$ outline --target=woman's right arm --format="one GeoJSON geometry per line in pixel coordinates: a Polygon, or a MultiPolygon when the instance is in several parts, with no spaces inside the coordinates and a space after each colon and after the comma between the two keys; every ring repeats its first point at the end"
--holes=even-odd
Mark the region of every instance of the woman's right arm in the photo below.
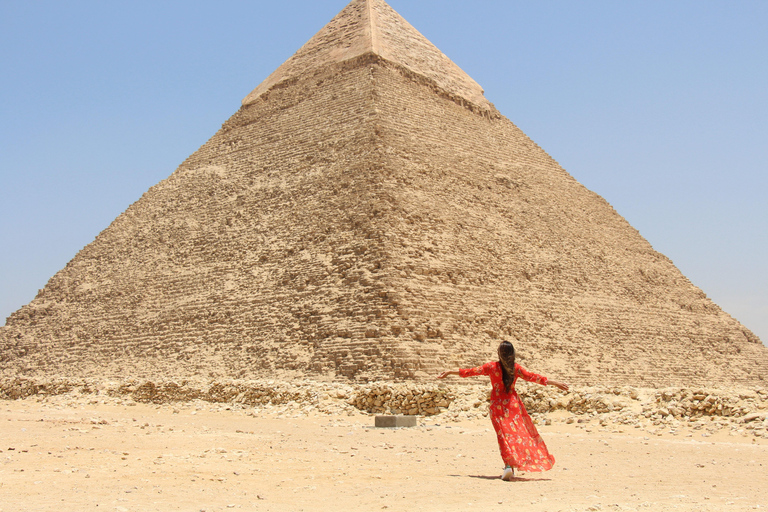
{"type": "Polygon", "coordinates": [[[457,375],[463,378],[484,375],[489,375],[493,368],[495,363],[491,362],[474,368],[454,370],[445,371],[437,377],[441,379],[446,377],[450,375],[457,375]]]}

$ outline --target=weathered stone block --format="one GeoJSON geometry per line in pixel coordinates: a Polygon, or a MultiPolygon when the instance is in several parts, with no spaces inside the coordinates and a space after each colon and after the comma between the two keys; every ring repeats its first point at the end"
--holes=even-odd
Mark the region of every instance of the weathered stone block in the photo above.
{"type": "Polygon", "coordinates": [[[417,420],[415,416],[408,416],[380,415],[375,417],[375,427],[380,428],[413,427],[417,426],[417,420]]]}

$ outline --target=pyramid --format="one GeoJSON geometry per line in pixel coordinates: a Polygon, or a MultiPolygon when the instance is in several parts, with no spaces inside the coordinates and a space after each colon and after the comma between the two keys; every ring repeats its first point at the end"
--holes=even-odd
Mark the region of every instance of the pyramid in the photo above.
{"type": "Polygon", "coordinates": [[[768,351],[755,335],[711,301],[603,199],[580,184],[484,98],[482,88],[382,0],[355,0],[243,100],[240,108],[214,136],[164,180],[150,189],[49,281],[32,302],[11,315],[0,332],[0,370],[4,375],[48,374],[118,378],[198,376],[244,378],[275,376],[364,381],[432,378],[441,369],[479,364],[491,358],[499,339],[515,339],[522,364],[573,383],[660,386],[680,384],[757,384],[768,380],[768,351]]]}

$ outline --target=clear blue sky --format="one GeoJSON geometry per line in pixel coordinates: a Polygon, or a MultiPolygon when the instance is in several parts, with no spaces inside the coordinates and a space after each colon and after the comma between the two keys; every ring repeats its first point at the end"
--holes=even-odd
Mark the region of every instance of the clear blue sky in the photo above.
{"type": "MultiPolygon", "coordinates": [[[[583,184],[603,196],[652,244],[719,305],[768,343],[768,2],[763,0],[525,1],[390,0],[393,7],[486,89],[486,97],[583,184]]],[[[218,1],[104,1],[0,0],[0,321],[33,298],[50,277],[151,186],[168,176],[237,110],[243,98],[348,3],[344,0],[218,1]]]]}

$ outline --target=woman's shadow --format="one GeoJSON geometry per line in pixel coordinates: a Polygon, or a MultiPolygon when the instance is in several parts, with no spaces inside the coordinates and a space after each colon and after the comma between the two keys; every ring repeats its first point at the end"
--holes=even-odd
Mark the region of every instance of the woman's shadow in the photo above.
{"type": "MultiPolygon", "coordinates": [[[[545,481],[549,481],[552,479],[546,478],[524,477],[516,476],[507,481],[514,482],[530,482],[545,481]]],[[[500,480],[500,477],[497,475],[492,476],[480,475],[462,475],[454,474],[448,476],[455,477],[466,477],[478,479],[489,480],[500,480]]]]}

